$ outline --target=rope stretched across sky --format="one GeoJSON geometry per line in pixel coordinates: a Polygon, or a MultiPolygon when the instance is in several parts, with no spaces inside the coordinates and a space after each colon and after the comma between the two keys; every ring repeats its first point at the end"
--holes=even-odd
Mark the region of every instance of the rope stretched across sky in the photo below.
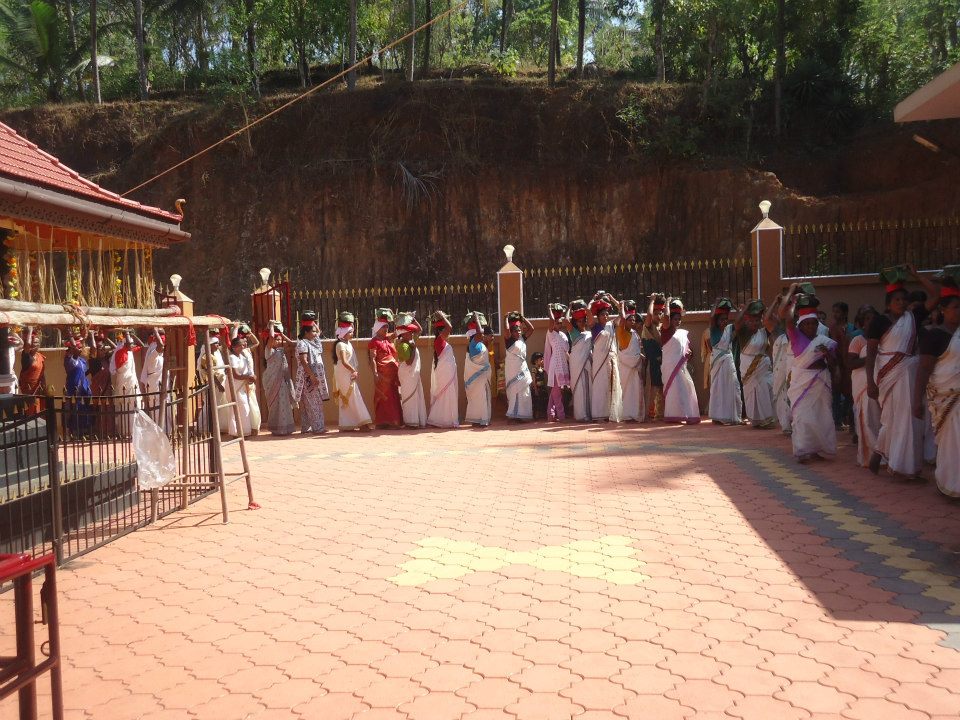
{"type": "Polygon", "coordinates": [[[255,119],[212,144],[146,180],[121,194],[124,197],[152,183],[158,179],[208,153],[212,150],[240,135],[255,126],[344,77],[365,63],[370,61],[376,56],[394,48],[428,27],[449,15],[462,9],[468,4],[469,0],[463,0],[428,21],[375,52],[370,54],[316,86],[307,90],[271,111],[255,119]]]}

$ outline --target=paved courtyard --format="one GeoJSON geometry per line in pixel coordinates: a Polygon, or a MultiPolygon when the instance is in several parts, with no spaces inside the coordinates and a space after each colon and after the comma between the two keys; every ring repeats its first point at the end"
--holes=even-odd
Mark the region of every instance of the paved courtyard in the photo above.
{"type": "MultiPolygon", "coordinates": [[[[363,720],[678,718],[846,718],[861,720],[957,717],[960,712],[960,554],[960,505],[940,498],[933,487],[902,484],[855,469],[848,444],[835,462],[802,467],[792,463],[788,439],[773,431],[715,427],[495,425],[492,429],[254,440],[250,445],[260,511],[248,511],[242,482],[230,486],[231,523],[221,525],[215,496],[77,560],[60,572],[66,701],[69,718],[122,719],[359,718],[363,720]]],[[[15,700],[0,705],[0,718],[15,717],[15,700]]],[[[10,618],[10,593],[0,597],[1,617],[10,618]]],[[[0,653],[11,644],[10,627],[2,627],[0,653]]]]}

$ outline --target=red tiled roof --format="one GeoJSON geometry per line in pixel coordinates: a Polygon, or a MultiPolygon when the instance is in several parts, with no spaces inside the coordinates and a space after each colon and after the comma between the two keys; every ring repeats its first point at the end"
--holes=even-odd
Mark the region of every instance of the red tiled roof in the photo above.
{"type": "Polygon", "coordinates": [[[129,211],[151,218],[178,225],[182,221],[182,216],[124,198],[86,179],[18,134],[7,125],[0,123],[0,176],[54,190],[111,207],[129,211]]]}

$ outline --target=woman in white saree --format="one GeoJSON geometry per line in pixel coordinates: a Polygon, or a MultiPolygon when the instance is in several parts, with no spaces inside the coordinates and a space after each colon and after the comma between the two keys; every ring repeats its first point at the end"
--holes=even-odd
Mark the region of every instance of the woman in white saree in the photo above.
{"type": "Polygon", "coordinates": [[[916,353],[918,326],[937,302],[939,289],[927,279],[919,276],[911,266],[901,266],[883,271],[882,276],[886,282],[886,312],[875,317],[866,333],[868,344],[866,361],[867,377],[867,396],[878,400],[881,410],[880,427],[875,448],[869,463],[870,472],[878,473],[881,461],[886,460],[889,472],[910,479],[920,479],[923,457],[923,420],[914,417],[912,410],[915,393],[919,360],[916,353]],[[904,282],[909,274],[923,284],[928,294],[928,304],[910,311],[904,282]]]}
{"type": "Polygon", "coordinates": [[[425,428],[427,416],[421,371],[421,361],[417,343],[422,328],[411,312],[402,316],[396,328],[398,333],[397,346],[399,365],[398,373],[400,384],[401,403],[404,425],[409,428],[425,428]]]}
{"type": "Polygon", "coordinates": [[[687,365],[692,349],[690,344],[688,331],[680,328],[684,305],[677,299],[672,298],[668,301],[669,315],[669,325],[661,334],[663,351],[662,362],[664,377],[664,422],[695,424],[700,422],[699,408],[695,385],[687,365]]]}
{"type": "Polygon", "coordinates": [[[704,332],[704,345],[710,348],[709,363],[709,397],[708,414],[713,423],[725,425],[739,425],[742,417],[742,403],[739,383],[732,351],[734,325],[730,321],[730,314],[733,304],[728,298],[721,298],[714,305],[710,326],[704,332]]]}
{"type": "Polygon", "coordinates": [[[465,423],[484,428],[490,424],[492,411],[491,376],[492,370],[487,346],[483,343],[482,322],[475,312],[466,322],[468,342],[463,371],[464,388],[467,401],[465,416],[465,423]]]}
{"type": "Polygon", "coordinates": [[[922,416],[925,403],[929,407],[937,442],[937,452],[935,476],[940,492],[950,497],[960,498],[960,290],[955,283],[946,280],[940,292],[940,308],[943,315],[942,324],[927,331],[920,339],[920,367],[914,409],[914,417],[922,416]]]}
{"type": "Polygon", "coordinates": [[[620,421],[622,399],[617,362],[615,327],[609,320],[609,311],[612,306],[610,301],[616,302],[610,295],[602,292],[597,294],[591,304],[591,308],[595,321],[591,330],[593,345],[591,357],[590,380],[591,417],[595,422],[620,421]]]}
{"type": "Polygon", "coordinates": [[[506,317],[505,338],[505,392],[508,406],[507,417],[517,422],[532,420],[533,415],[531,387],[532,377],[527,361],[527,352],[526,339],[535,331],[533,326],[521,313],[511,313],[506,317]]]}
{"type": "Polygon", "coordinates": [[[592,341],[591,333],[587,328],[587,309],[584,300],[575,300],[570,305],[569,309],[571,328],[569,333],[571,346],[569,357],[570,383],[573,399],[574,418],[579,422],[588,422],[591,418],[590,384],[592,341]]]}
{"type": "Polygon", "coordinates": [[[459,428],[459,399],[457,381],[457,363],[452,346],[447,342],[452,326],[444,313],[437,313],[434,320],[435,333],[433,367],[431,373],[431,402],[427,420],[428,425],[440,428],[459,428]]]}
{"type": "Polygon", "coordinates": [[[338,323],[333,351],[335,390],[334,396],[339,412],[338,426],[340,430],[362,430],[366,431],[371,429],[372,419],[359,390],[357,354],[351,342],[355,326],[338,323]]]}
{"type": "Polygon", "coordinates": [[[794,359],[789,389],[793,452],[799,463],[805,463],[818,458],[830,458],[836,454],[836,431],[832,413],[832,395],[833,381],[837,366],[837,343],[828,337],[818,333],[819,323],[817,312],[819,301],[815,296],[801,293],[794,283],[781,307],[780,316],[785,323],[794,359]]]}
{"type": "Polygon", "coordinates": [[[643,383],[644,363],[644,356],[642,352],[642,345],[637,327],[636,302],[626,301],[617,305],[620,313],[616,328],[617,362],[621,392],[621,416],[624,421],[635,422],[643,422],[647,419],[644,387],[643,383]]]}
{"type": "Polygon", "coordinates": [[[773,376],[772,365],[769,353],[769,338],[777,323],[765,311],[763,302],[759,300],[752,300],[733,322],[741,343],[740,360],[740,378],[743,391],[744,413],[754,428],[765,429],[773,427],[776,421],[773,399],[773,376]]]}

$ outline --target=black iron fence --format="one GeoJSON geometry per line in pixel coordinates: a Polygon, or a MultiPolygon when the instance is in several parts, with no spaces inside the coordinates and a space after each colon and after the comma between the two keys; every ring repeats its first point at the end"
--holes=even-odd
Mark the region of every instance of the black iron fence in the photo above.
{"type": "Polygon", "coordinates": [[[877,221],[858,223],[804,225],[789,227],[784,230],[783,247],[783,278],[876,273],[882,268],[904,263],[912,263],[919,270],[932,270],[960,262],[960,218],[896,221],[877,221]]]}
{"type": "Polygon", "coordinates": [[[0,473],[0,553],[55,554],[60,563],[83,554],[180,508],[214,491],[215,453],[206,385],[196,384],[186,395],[176,392],[86,397],[49,397],[40,399],[29,396],[5,396],[0,399],[0,448],[4,461],[0,473]],[[137,463],[131,440],[133,416],[141,408],[166,431],[176,455],[184,487],[162,488],[155,493],[139,489],[137,463]]]}
{"type": "Polygon", "coordinates": [[[386,307],[401,311],[416,311],[417,318],[424,327],[424,335],[433,333],[427,321],[433,312],[441,310],[449,314],[454,326],[454,332],[463,332],[459,324],[469,309],[483,312],[493,325],[494,332],[499,332],[499,321],[497,317],[497,297],[495,283],[437,285],[417,287],[362,288],[327,290],[295,290],[291,291],[297,321],[303,312],[309,310],[317,312],[321,327],[327,337],[332,337],[338,311],[349,311],[354,313],[358,322],[357,337],[371,337],[375,308],[386,307]]]}
{"type": "Polygon", "coordinates": [[[531,317],[546,317],[547,304],[555,302],[569,303],[573,299],[582,298],[588,301],[597,290],[605,290],[619,299],[635,299],[641,307],[650,293],[659,292],[682,299],[687,310],[709,310],[717,297],[726,296],[739,304],[748,300],[752,292],[752,261],[748,258],[722,258],[706,260],[685,260],[656,263],[632,263],[582,267],[571,266],[529,269],[524,270],[524,306],[526,314],[531,317]]]}

